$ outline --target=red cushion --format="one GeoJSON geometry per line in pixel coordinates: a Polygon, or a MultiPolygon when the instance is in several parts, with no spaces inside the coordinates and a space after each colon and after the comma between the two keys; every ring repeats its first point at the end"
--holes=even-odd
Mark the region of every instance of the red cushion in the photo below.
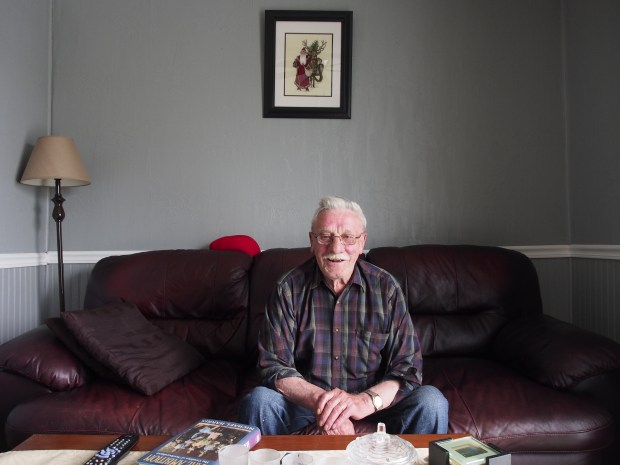
{"type": "Polygon", "coordinates": [[[260,252],[260,248],[257,242],[252,237],[245,235],[233,235],[229,236],[225,236],[217,239],[212,242],[209,247],[212,250],[237,250],[252,256],[256,255],[260,252]]]}

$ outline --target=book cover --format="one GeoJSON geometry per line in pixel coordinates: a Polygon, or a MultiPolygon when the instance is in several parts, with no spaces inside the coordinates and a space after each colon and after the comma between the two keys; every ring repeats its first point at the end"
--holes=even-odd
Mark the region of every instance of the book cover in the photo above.
{"type": "Polygon", "coordinates": [[[230,444],[246,444],[249,450],[261,440],[260,430],[256,427],[238,423],[212,419],[202,419],[191,426],[138,459],[138,465],[218,465],[218,450],[230,444]]]}

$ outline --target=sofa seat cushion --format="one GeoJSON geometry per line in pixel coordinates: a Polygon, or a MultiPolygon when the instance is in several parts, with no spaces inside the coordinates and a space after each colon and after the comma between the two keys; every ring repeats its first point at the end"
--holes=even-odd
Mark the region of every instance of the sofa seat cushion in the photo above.
{"type": "Polygon", "coordinates": [[[33,433],[113,433],[130,432],[143,435],[174,435],[201,417],[208,417],[234,420],[245,369],[239,362],[207,361],[196,370],[151,396],[145,396],[134,390],[103,379],[99,379],[77,389],[44,395],[22,403],[13,410],[7,419],[6,428],[9,446],[13,447],[33,433]]]}
{"type": "Polygon", "coordinates": [[[587,399],[574,394],[554,390],[536,383],[501,364],[489,360],[473,358],[426,358],[424,368],[424,383],[438,387],[448,399],[450,407],[449,433],[467,433],[515,453],[532,451],[553,453],[562,452],[568,453],[581,450],[599,450],[607,446],[613,439],[614,423],[608,412],[587,399]]]}

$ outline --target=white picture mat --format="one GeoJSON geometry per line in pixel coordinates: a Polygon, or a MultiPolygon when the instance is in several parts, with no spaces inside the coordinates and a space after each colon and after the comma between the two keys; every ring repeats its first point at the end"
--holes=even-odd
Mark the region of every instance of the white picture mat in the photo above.
{"type": "Polygon", "coordinates": [[[275,68],[274,91],[274,107],[323,107],[336,108],[340,107],[341,60],[342,42],[342,23],[330,21],[323,22],[305,21],[276,21],[275,30],[275,54],[274,64],[275,68]],[[285,95],[284,89],[286,85],[284,81],[285,73],[285,67],[292,67],[292,59],[286,60],[285,39],[286,33],[305,34],[311,35],[318,34],[331,34],[333,38],[333,52],[332,63],[328,65],[331,76],[332,93],[331,97],[323,96],[315,97],[285,95]]]}

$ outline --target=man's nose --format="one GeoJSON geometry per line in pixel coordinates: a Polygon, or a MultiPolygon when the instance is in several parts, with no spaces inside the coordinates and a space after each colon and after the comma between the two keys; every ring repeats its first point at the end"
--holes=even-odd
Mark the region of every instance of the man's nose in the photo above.
{"type": "Polygon", "coordinates": [[[339,236],[334,236],[332,240],[330,245],[330,249],[334,251],[340,251],[344,250],[344,243],[341,237],[339,236]]]}

